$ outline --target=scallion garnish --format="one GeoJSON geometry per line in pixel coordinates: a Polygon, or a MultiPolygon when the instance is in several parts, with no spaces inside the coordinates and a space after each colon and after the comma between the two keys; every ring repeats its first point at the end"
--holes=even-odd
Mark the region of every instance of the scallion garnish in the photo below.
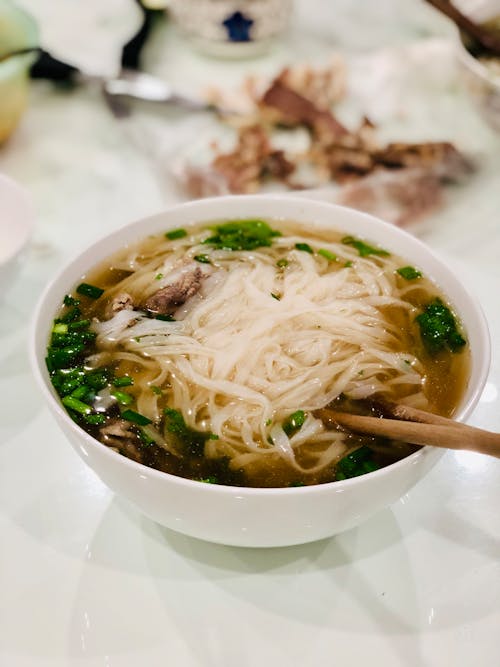
{"type": "Polygon", "coordinates": [[[92,299],[97,299],[104,293],[104,289],[98,287],[94,285],[87,283],[81,283],[76,289],[77,293],[88,297],[92,299]]]}
{"type": "Polygon", "coordinates": [[[118,390],[112,390],[111,395],[122,405],[130,405],[134,400],[133,396],[125,392],[118,390]]]}
{"type": "Polygon", "coordinates": [[[91,425],[101,425],[105,423],[106,419],[105,415],[101,414],[88,414],[84,416],[85,423],[86,422],[91,425]]]}
{"type": "Polygon", "coordinates": [[[166,232],[165,235],[169,240],[174,240],[182,238],[188,235],[186,230],[182,228],[179,228],[166,232]]]}
{"type": "Polygon", "coordinates": [[[122,418],[135,424],[140,426],[144,426],[152,423],[152,420],[141,414],[137,412],[130,409],[125,409],[121,414],[122,418]]]}
{"type": "Polygon", "coordinates": [[[314,252],[310,245],[306,243],[296,243],[295,246],[296,249],[312,254],[314,252]]]}
{"type": "Polygon", "coordinates": [[[352,236],[347,236],[342,239],[342,243],[345,245],[349,245],[357,249],[360,256],[365,257],[371,255],[384,256],[388,256],[391,254],[389,252],[381,248],[375,247],[368,244],[363,241],[352,236]]]}
{"type": "Polygon", "coordinates": [[[273,229],[263,220],[256,219],[254,220],[241,220],[231,221],[211,227],[216,233],[203,241],[203,243],[212,245],[217,248],[228,250],[252,250],[259,247],[267,247],[271,246],[273,237],[281,235],[279,231],[273,229]]]}
{"type": "Polygon", "coordinates": [[[133,385],[134,382],[132,377],[127,376],[122,376],[118,377],[114,377],[112,384],[116,387],[123,387],[133,385]]]}
{"type": "Polygon", "coordinates": [[[205,254],[194,255],[194,260],[200,263],[211,264],[211,261],[209,257],[205,254]]]}
{"type": "Polygon", "coordinates": [[[303,410],[297,410],[288,417],[283,423],[283,429],[288,436],[291,436],[299,430],[305,422],[306,414],[303,410]]]}
{"type": "Polygon", "coordinates": [[[68,307],[72,306],[76,306],[80,304],[80,301],[68,294],[67,296],[66,294],[63,300],[63,304],[68,307]]]}
{"type": "Polygon", "coordinates": [[[397,273],[402,276],[406,280],[411,281],[422,277],[422,273],[413,267],[411,266],[406,266],[397,269],[397,273]]]}
{"type": "Polygon", "coordinates": [[[92,408],[88,405],[82,401],[70,395],[62,398],[62,402],[64,406],[78,413],[83,415],[87,415],[92,412],[92,408]]]}
{"type": "Polygon", "coordinates": [[[333,253],[326,249],[319,249],[318,252],[319,255],[332,262],[337,260],[337,256],[333,253]]]}

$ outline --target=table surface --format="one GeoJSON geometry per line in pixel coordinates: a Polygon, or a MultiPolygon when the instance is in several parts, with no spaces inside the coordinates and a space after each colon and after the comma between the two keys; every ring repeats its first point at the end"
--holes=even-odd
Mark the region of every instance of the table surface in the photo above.
{"type": "MultiPolygon", "coordinates": [[[[41,290],[60,265],[103,233],[181,199],[152,143],[159,131],[168,150],[186,119],[156,116],[154,124],[143,111],[122,125],[110,115],[97,89],[87,87],[68,93],[39,82],[32,87],[30,107],[13,139],[0,152],[0,169],[27,187],[37,207],[37,229],[17,281],[7,289],[0,309],[0,498],[0,663],[7,667],[46,666],[125,667],[171,665],[177,667],[255,665],[351,665],[489,667],[500,665],[500,519],[500,461],[469,453],[447,453],[435,469],[405,497],[355,530],[310,545],[257,551],[213,545],[177,534],[151,522],[105,487],[73,452],[42,401],[31,375],[27,352],[30,316],[41,290]]],[[[365,88],[368,106],[389,118],[390,131],[455,140],[478,157],[481,167],[470,183],[449,192],[446,209],[412,230],[447,259],[479,299],[490,325],[494,350],[487,386],[469,423],[500,431],[500,312],[498,305],[500,234],[500,138],[492,134],[476,114],[451,68],[437,74],[418,59],[428,46],[448,53],[453,34],[443,20],[421,2],[391,0],[324,3],[311,0],[297,3],[290,35],[266,58],[239,62],[209,60],[191,50],[171,25],[157,31],[145,54],[148,69],[192,90],[206,81],[233,84],[248,72],[270,72],[289,60],[321,59],[338,49],[358,64],[372,62],[370,54],[404,55],[427,77],[425,87],[406,86],[405,93],[425,95],[425,105],[394,110],[398,97],[386,98],[383,80],[365,88]]],[[[130,1],[70,3],[65,0],[23,1],[39,20],[44,43],[51,51],[89,68],[113,71],[119,46],[137,24],[138,14],[130,1]]]]}

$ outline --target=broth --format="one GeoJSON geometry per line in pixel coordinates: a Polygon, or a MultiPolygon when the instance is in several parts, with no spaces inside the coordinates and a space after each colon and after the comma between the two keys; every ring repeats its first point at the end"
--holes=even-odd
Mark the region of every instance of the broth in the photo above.
{"type": "Polygon", "coordinates": [[[327,429],[314,412],[338,401],[348,410],[365,410],[369,401],[381,399],[405,403],[450,417],[464,395],[470,364],[468,347],[445,296],[418,268],[380,247],[338,231],[315,231],[291,221],[251,221],[209,222],[151,236],[121,250],[86,274],[83,285],[75,286],[55,320],[49,346],[48,365],[52,381],[71,417],[93,436],[121,454],[162,471],[200,481],[239,486],[275,487],[317,484],[369,472],[411,454],[417,446],[327,429]]]}

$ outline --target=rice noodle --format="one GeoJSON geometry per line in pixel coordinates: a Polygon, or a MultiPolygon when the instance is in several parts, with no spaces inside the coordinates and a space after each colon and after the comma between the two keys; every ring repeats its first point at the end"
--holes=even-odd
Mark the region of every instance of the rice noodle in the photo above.
{"type": "MultiPolygon", "coordinates": [[[[408,348],[408,333],[416,309],[405,299],[406,294],[423,286],[399,285],[395,272],[401,261],[390,256],[360,257],[356,249],[342,243],[322,240],[320,247],[337,256],[337,263],[294,247],[298,244],[311,244],[311,237],[303,231],[273,239],[273,247],[247,251],[211,250],[212,266],[205,270],[201,291],[180,306],[173,322],[154,319],[141,309],[119,311],[111,320],[93,322],[98,353],[89,359],[96,361],[103,350],[112,353],[114,362],[132,364],[143,373],[134,384],[138,410],[158,424],[160,420],[159,398],[150,390],[153,385],[161,387],[171,406],[181,410],[187,425],[194,429],[212,433],[219,438],[206,441],[206,457],[230,456],[232,468],[246,467],[269,455],[283,459],[300,471],[315,472],[337,460],[347,451],[343,434],[325,431],[323,424],[310,414],[343,394],[356,399],[382,394],[390,398],[395,394],[409,404],[426,408],[427,402],[423,389],[425,371],[421,362],[408,348]],[[289,437],[283,429],[283,421],[298,407],[308,414],[302,429],[289,437]],[[276,260],[286,254],[287,267],[277,270],[276,260]]],[[[192,265],[194,256],[207,252],[206,231],[198,229],[181,239],[169,242],[159,237],[121,255],[117,264],[132,272],[105,292],[108,298],[126,291],[138,304],[192,265]]],[[[151,426],[151,439],[169,449],[158,430],[151,426]]]]}

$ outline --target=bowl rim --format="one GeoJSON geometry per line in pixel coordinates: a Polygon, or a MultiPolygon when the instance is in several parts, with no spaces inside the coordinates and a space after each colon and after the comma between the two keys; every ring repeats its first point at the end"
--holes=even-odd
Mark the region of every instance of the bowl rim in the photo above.
{"type": "MultiPolygon", "coordinates": [[[[38,300],[32,318],[28,339],[30,366],[48,406],[56,416],[64,422],[79,439],[83,439],[90,447],[99,449],[99,454],[136,472],[161,480],[169,480],[172,484],[202,492],[231,495],[282,496],[299,493],[304,494],[321,494],[329,491],[340,492],[348,487],[361,483],[368,478],[373,479],[388,475],[393,471],[416,464],[424,456],[434,455],[439,459],[447,450],[426,446],[408,456],[380,469],[354,478],[300,487],[242,487],[217,484],[205,484],[158,470],[132,460],[103,445],[72,420],[57,398],[47,375],[43,357],[37,353],[38,324],[44,313],[45,303],[67,271],[86,254],[115,238],[136,229],[135,241],[150,233],[155,233],[150,230],[140,233],[140,226],[157,225],[156,233],[161,232],[161,220],[166,215],[174,216],[177,211],[204,210],[230,202],[262,201],[264,205],[271,201],[281,201],[298,206],[302,205],[311,209],[310,217],[314,218],[314,210],[323,210],[333,213],[337,210],[376,228],[373,240],[379,242],[377,235],[383,229],[390,229],[394,237],[407,240],[426,255],[428,260],[440,266],[465,297],[476,319],[482,354],[478,364],[476,385],[466,390],[467,397],[453,418],[461,422],[466,420],[476,406],[487,380],[491,361],[491,341],[487,321],[478,300],[473,297],[440,256],[421,240],[402,229],[364,212],[327,202],[304,198],[288,194],[251,194],[218,196],[175,204],[155,214],[137,219],[101,236],[75,253],[57,271],[45,286],[38,300]]],[[[223,219],[224,216],[212,216],[201,213],[194,219],[200,223],[223,219]]],[[[278,216],[262,215],[269,220],[278,220],[278,216]]],[[[91,266],[109,256],[109,252],[91,266]]],[[[163,229],[173,228],[167,222],[163,229]]],[[[74,281],[85,275],[80,272],[74,281]]]]}

